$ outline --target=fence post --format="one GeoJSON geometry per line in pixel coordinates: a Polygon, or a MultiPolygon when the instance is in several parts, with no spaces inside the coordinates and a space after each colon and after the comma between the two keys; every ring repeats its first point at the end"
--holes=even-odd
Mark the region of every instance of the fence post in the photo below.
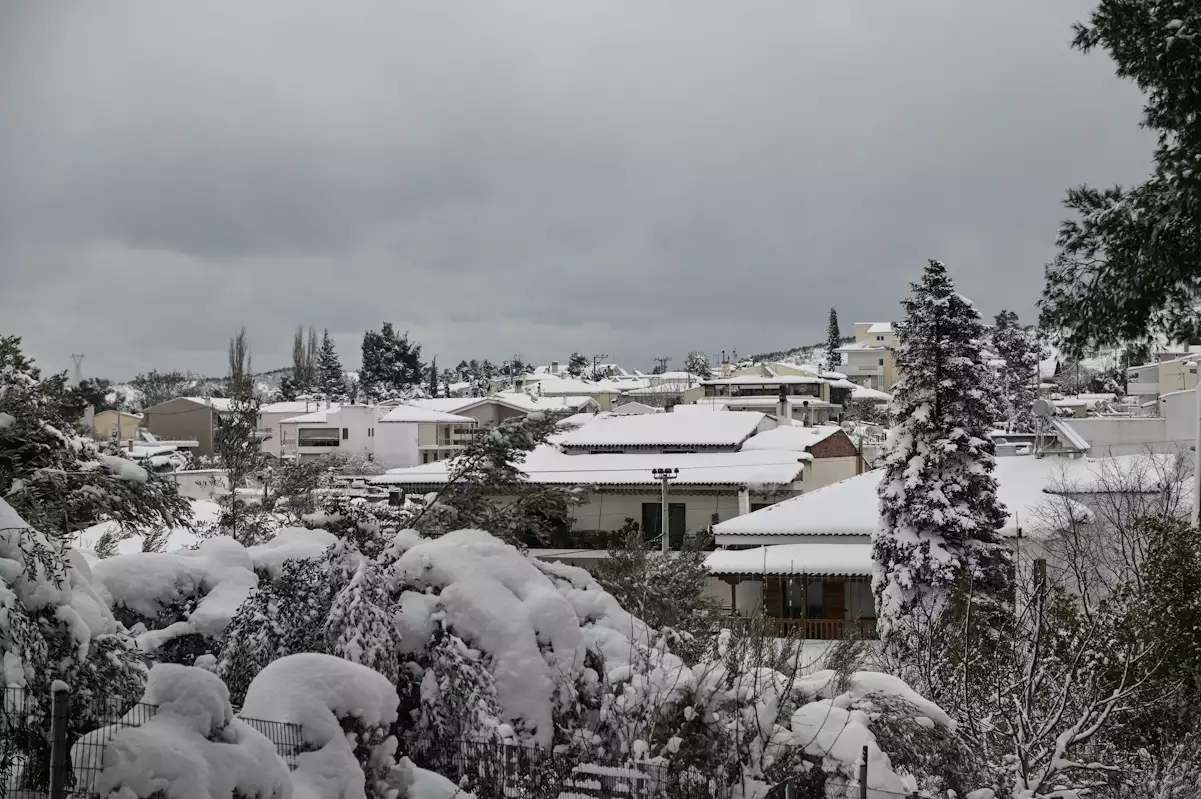
{"type": "Polygon", "coordinates": [[[859,795],[860,799],[867,799],[868,793],[868,746],[864,745],[862,751],[862,758],[859,771],[859,795]]]}
{"type": "Polygon", "coordinates": [[[793,786],[792,779],[790,778],[785,781],[784,787],[784,799],[795,799],[793,790],[793,786]]]}
{"type": "Polygon", "coordinates": [[[67,743],[66,739],[68,715],[68,685],[56,680],[52,687],[50,774],[49,799],[65,799],[67,768],[67,743]]]}

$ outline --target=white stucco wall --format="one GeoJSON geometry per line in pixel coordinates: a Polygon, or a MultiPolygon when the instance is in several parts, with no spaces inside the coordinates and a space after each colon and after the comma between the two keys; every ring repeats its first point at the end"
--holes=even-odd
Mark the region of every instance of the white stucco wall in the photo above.
{"type": "Polygon", "coordinates": [[[810,462],[806,463],[802,475],[802,482],[803,490],[807,492],[855,476],[857,472],[858,456],[831,458],[815,458],[810,462]]]}

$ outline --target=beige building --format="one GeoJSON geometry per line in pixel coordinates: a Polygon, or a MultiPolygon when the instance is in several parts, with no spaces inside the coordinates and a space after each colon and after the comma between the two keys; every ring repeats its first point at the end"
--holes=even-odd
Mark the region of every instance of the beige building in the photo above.
{"type": "Polygon", "coordinates": [[[161,440],[195,440],[199,445],[193,450],[196,455],[212,455],[214,451],[213,445],[215,420],[219,414],[229,410],[231,400],[218,398],[181,397],[143,409],[142,426],[161,440]]]}
{"type": "Polygon", "coordinates": [[[855,323],[855,341],[838,349],[844,361],[839,369],[852,383],[887,392],[896,383],[898,376],[894,352],[898,344],[893,324],[889,322],[855,323]]]}
{"type": "Polygon", "coordinates": [[[92,426],[92,434],[94,439],[98,441],[108,441],[116,439],[127,440],[134,438],[143,419],[143,415],[114,410],[105,410],[94,414],[92,426]]]}

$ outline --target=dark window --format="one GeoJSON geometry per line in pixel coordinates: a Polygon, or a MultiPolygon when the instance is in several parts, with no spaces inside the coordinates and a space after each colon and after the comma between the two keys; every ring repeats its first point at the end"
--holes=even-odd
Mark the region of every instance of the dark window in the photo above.
{"type": "Polygon", "coordinates": [[[428,464],[430,461],[430,457],[428,452],[424,453],[423,454],[422,460],[423,464],[428,464]]]}
{"type": "Polygon", "coordinates": [[[750,508],[752,512],[760,510],[771,506],[774,503],[751,503],[750,508]]]}
{"type": "MultiPolygon", "coordinates": [[[[686,503],[668,503],[669,544],[674,549],[678,549],[682,544],[686,530],[685,517],[686,503]]],[[[659,537],[661,531],[662,513],[662,503],[642,503],[642,527],[644,539],[648,541],[659,537]]]]}
{"type": "Polygon", "coordinates": [[[881,366],[885,365],[884,364],[884,359],[882,358],[881,357],[878,361],[878,365],[881,366]]]}
{"type": "Polygon", "coordinates": [[[342,440],[347,440],[349,435],[349,431],[348,428],[342,428],[342,440]]]}

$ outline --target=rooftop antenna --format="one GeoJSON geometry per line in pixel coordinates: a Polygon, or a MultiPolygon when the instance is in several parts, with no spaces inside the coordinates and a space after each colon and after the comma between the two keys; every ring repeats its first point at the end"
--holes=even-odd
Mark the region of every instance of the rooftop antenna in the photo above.
{"type": "Polygon", "coordinates": [[[84,353],[72,354],[70,356],[74,363],[74,382],[77,387],[82,382],[82,365],[85,355],[84,353]]]}
{"type": "Polygon", "coordinates": [[[1034,401],[1032,405],[1032,409],[1033,415],[1043,422],[1036,425],[1035,429],[1036,433],[1034,452],[1036,458],[1041,458],[1044,453],[1043,442],[1043,432],[1046,428],[1048,424],[1048,420],[1056,414],[1055,408],[1051,403],[1044,399],[1039,398],[1034,401]]]}

